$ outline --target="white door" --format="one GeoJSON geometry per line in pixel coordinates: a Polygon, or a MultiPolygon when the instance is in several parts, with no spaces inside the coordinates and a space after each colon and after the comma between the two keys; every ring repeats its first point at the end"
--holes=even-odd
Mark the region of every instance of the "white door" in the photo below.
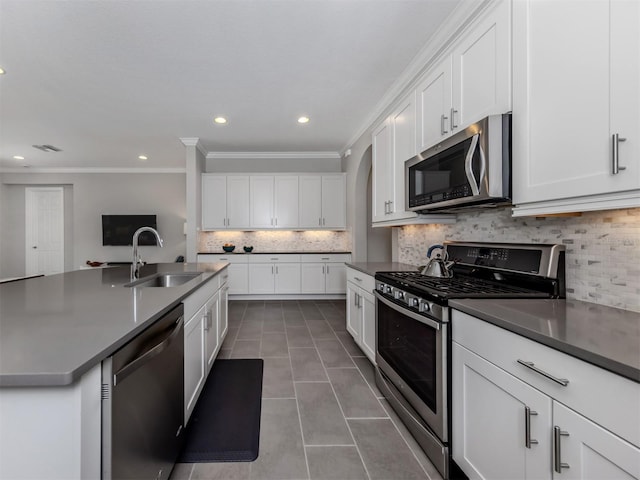
{"type": "Polygon", "coordinates": [[[227,228],[233,229],[236,228],[248,228],[250,225],[250,209],[249,176],[244,176],[228,175],[227,180],[227,228]]]}
{"type": "Polygon", "coordinates": [[[345,179],[344,175],[324,175],[322,178],[322,227],[346,228],[346,208],[345,185],[345,179]]]}
{"type": "Polygon", "coordinates": [[[221,229],[226,228],[227,218],[227,180],[225,175],[202,175],[202,228],[206,230],[221,229]]]}
{"type": "Polygon", "coordinates": [[[275,189],[274,198],[274,227],[281,228],[291,228],[298,227],[298,222],[299,218],[298,199],[299,194],[298,189],[298,176],[275,176],[274,185],[275,189]]]}
{"type": "Polygon", "coordinates": [[[275,287],[274,289],[275,293],[283,293],[292,294],[301,292],[301,276],[300,263],[290,263],[292,264],[283,263],[281,264],[275,264],[275,287]]]}
{"type": "Polygon", "coordinates": [[[344,294],[346,290],[346,266],[342,263],[326,263],[325,288],[326,293],[339,294],[344,294]]]}
{"type": "Polygon", "coordinates": [[[450,132],[450,118],[452,97],[451,88],[451,76],[452,60],[449,54],[439,64],[434,67],[417,88],[417,148],[420,152],[434,145],[450,132]]]}
{"type": "Polygon", "coordinates": [[[316,228],[321,227],[322,221],[322,177],[319,175],[299,176],[299,226],[305,228],[316,228]]]}
{"type": "Polygon", "coordinates": [[[303,263],[301,266],[301,277],[302,293],[315,294],[321,294],[325,293],[325,263],[303,263]]]}
{"type": "Polygon", "coordinates": [[[559,442],[560,457],[554,460],[554,467],[562,471],[554,473],[554,477],[559,479],[602,480],[628,480],[640,478],[640,449],[625,441],[566,407],[554,401],[553,408],[554,429],[556,426],[563,434],[554,440],[559,442]],[[569,467],[561,467],[557,464],[564,464],[569,467]]]}
{"type": "Polygon", "coordinates": [[[25,271],[26,275],[63,273],[64,269],[64,212],[63,187],[35,187],[25,189],[25,221],[26,229],[25,236],[26,240],[25,271]]]}
{"type": "Polygon", "coordinates": [[[250,220],[251,227],[260,228],[274,228],[274,176],[250,176],[250,201],[251,205],[250,220]]]}
{"type": "Polygon", "coordinates": [[[551,453],[550,434],[552,399],[453,341],[452,346],[452,422],[453,458],[470,479],[551,479],[551,453]],[[529,445],[525,443],[527,439],[533,440],[529,445]]]}
{"type": "Polygon", "coordinates": [[[359,293],[360,289],[352,283],[347,283],[346,312],[346,329],[353,337],[356,343],[360,344],[361,326],[361,311],[359,305],[359,293]]]}
{"type": "Polygon", "coordinates": [[[275,265],[271,264],[249,264],[249,294],[274,294],[275,265]]]}
{"type": "Polygon", "coordinates": [[[218,322],[219,318],[219,294],[217,293],[207,301],[206,306],[205,324],[204,328],[205,332],[206,368],[207,374],[214,363],[219,346],[218,322]]]}
{"type": "Polygon", "coordinates": [[[203,305],[199,310],[191,319],[185,323],[184,332],[184,395],[185,417],[185,425],[186,425],[198,398],[198,394],[204,383],[205,377],[205,369],[204,358],[205,356],[204,343],[205,307],[203,305]]]}
{"type": "Polygon", "coordinates": [[[375,357],[376,341],[375,302],[375,297],[371,294],[362,290],[360,292],[361,297],[360,302],[360,306],[362,318],[362,327],[360,347],[374,365],[376,365],[375,357]]]}

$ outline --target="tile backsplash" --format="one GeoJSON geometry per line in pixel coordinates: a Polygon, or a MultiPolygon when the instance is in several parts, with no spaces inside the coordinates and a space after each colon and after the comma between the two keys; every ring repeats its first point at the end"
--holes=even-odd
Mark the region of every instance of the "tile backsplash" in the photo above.
{"type": "Polygon", "coordinates": [[[583,213],[580,217],[512,218],[510,207],[495,210],[461,214],[454,225],[416,225],[400,227],[398,234],[399,261],[414,265],[425,265],[428,246],[447,240],[522,243],[557,243],[566,245],[567,298],[575,299],[640,312],[640,208],[583,213]]]}
{"type": "Polygon", "coordinates": [[[236,245],[236,251],[242,252],[242,246],[254,246],[253,253],[270,252],[311,252],[315,251],[330,252],[351,252],[351,233],[347,231],[286,231],[267,230],[263,231],[229,231],[199,232],[199,252],[222,253],[222,244],[229,243],[236,245]]]}

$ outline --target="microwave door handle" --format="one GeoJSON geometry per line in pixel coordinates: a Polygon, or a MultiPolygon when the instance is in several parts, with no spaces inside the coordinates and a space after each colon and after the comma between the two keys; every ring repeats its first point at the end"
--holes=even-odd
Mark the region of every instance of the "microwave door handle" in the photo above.
{"type": "MultiPolygon", "coordinates": [[[[465,172],[472,191],[472,195],[479,195],[479,186],[475,178],[473,173],[472,166],[473,156],[476,148],[479,148],[478,142],[479,134],[477,134],[472,137],[471,145],[467,152],[465,160],[465,172]]],[[[484,176],[485,165],[485,161],[482,149],[480,149],[481,165],[481,169],[480,176],[481,180],[484,176]]]]}

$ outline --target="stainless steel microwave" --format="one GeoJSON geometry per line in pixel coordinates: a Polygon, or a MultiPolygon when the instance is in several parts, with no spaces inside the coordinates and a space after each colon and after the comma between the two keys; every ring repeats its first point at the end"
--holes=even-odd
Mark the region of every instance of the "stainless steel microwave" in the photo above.
{"type": "Polygon", "coordinates": [[[489,116],[457,133],[413,158],[405,162],[405,189],[406,209],[423,213],[435,211],[454,211],[463,208],[509,204],[511,197],[511,114],[489,116]]]}

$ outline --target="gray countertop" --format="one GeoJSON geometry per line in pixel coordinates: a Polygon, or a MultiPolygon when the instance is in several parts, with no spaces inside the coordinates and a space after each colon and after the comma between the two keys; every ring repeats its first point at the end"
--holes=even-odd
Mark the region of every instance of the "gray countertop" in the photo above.
{"type": "Polygon", "coordinates": [[[228,262],[202,264],[173,263],[145,265],[141,270],[140,277],[162,272],[202,272],[202,275],[182,285],[169,288],[130,288],[122,286],[129,282],[130,266],[82,270],[8,283],[0,285],[0,386],[50,386],[71,384],[92,367],[116,351],[226,267],[228,262]]]}
{"type": "Polygon", "coordinates": [[[486,321],[635,381],[640,383],[640,313],[633,312],[574,300],[509,299],[499,300],[494,299],[470,300],[450,300],[450,306],[486,321]]]}
{"type": "Polygon", "coordinates": [[[240,251],[226,252],[222,251],[210,252],[198,252],[199,255],[245,255],[252,254],[250,255],[263,254],[299,254],[297,255],[306,254],[351,254],[351,251],[265,251],[259,250],[261,251],[244,252],[240,247],[240,251]]]}
{"type": "Polygon", "coordinates": [[[395,262],[356,262],[352,263],[346,263],[347,266],[355,269],[371,276],[375,276],[376,272],[388,272],[392,271],[396,272],[403,271],[414,271],[418,270],[418,267],[407,264],[395,262]]]}

